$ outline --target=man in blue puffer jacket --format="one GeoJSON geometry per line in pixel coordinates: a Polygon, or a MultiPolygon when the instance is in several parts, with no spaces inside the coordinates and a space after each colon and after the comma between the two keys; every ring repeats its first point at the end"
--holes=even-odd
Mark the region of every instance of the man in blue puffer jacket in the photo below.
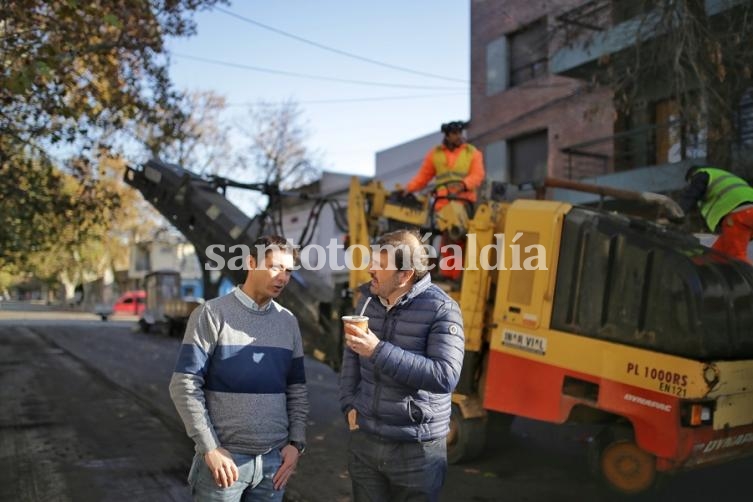
{"type": "Polygon", "coordinates": [[[370,319],[367,332],[353,324],[345,323],[345,349],[340,381],[340,402],[351,429],[348,467],[352,481],[354,501],[438,500],[447,470],[446,444],[451,412],[451,394],[458,381],[463,360],[464,340],[462,317],[457,303],[431,281],[428,271],[428,251],[415,233],[401,230],[380,237],[373,254],[370,272],[372,281],[363,287],[357,311],[371,298],[364,313],[370,319]]]}

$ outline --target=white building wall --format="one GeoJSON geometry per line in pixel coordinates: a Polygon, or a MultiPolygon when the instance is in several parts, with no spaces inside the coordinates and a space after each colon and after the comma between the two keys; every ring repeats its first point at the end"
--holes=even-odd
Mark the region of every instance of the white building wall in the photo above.
{"type": "Polygon", "coordinates": [[[153,241],[135,243],[131,246],[128,277],[132,279],[143,279],[145,275],[153,271],[166,270],[180,271],[182,279],[202,279],[201,267],[193,245],[176,236],[157,239],[153,241]]]}
{"type": "Polygon", "coordinates": [[[201,266],[193,245],[189,243],[179,243],[176,249],[178,262],[177,270],[181,272],[182,279],[202,279],[202,273],[201,266]]]}
{"type": "MultiPolygon", "coordinates": [[[[347,271],[334,271],[331,267],[332,261],[336,264],[344,264],[344,250],[333,247],[337,244],[343,245],[345,240],[346,232],[337,227],[334,212],[336,206],[327,204],[322,209],[310,243],[324,249],[327,253],[318,253],[313,249],[302,249],[302,260],[307,260],[311,266],[322,265],[318,272],[324,280],[332,284],[347,279],[347,271]],[[332,251],[328,250],[328,246],[332,246],[332,251]]],[[[308,222],[312,208],[315,204],[315,200],[292,200],[283,207],[283,230],[286,238],[291,239],[294,243],[299,244],[302,233],[308,222]]],[[[343,217],[347,218],[348,189],[350,184],[351,176],[343,174],[324,172],[319,183],[320,193],[315,196],[335,199],[338,205],[344,213],[343,217]]]]}
{"type": "Polygon", "coordinates": [[[168,241],[154,241],[151,246],[150,261],[151,268],[153,271],[160,270],[178,270],[180,261],[178,257],[178,244],[168,241]]]}
{"type": "Polygon", "coordinates": [[[443,136],[439,131],[412,140],[407,142],[376,153],[375,168],[375,178],[381,181],[387,190],[392,190],[397,183],[403,186],[416,174],[428,151],[442,142],[443,136]]]}

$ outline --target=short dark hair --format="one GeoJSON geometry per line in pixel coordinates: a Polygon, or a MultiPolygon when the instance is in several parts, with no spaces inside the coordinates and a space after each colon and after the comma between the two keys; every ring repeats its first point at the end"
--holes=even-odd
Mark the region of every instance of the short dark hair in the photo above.
{"type": "Polygon", "coordinates": [[[395,267],[399,270],[414,270],[416,280],[420,279],[428,273],[429,269],[429,256],[427,245],[422,244],[420,236],[416,231],[401,229],[384,234],[379,238],[376,244],[378,251],[394,252],[395,267]]]}
{"type": "Polygon", "coordinates": [[[299,251],[298,247],[279,235],[263,235],[256,239],[253,244],[250,254],[255,260],[258,265],[263,262],[269,252],[275,250],[279,250],[291,254],[297,263],[299,256],[299,251]]]}
{"type": "Polygon", "coordinates": [[[685,180],[688,181],[692,178],[699,169],[710,167],[711,166],[700,164],[694,164],[696,165],[691,165],[687,170],[685,176],[685,180]]]}

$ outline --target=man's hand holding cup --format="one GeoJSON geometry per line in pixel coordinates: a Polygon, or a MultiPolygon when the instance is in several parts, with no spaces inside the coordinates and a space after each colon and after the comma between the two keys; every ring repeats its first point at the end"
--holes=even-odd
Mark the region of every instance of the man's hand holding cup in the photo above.
{"type": "Polygon", "coordinates": [[[342,320],[344,324],[345,338],[346,345],[353,351],[361,356],[370,357],[378,344],[379,340],[374,333],[369,330],[368,325],[368,316],[363,316],[354,315],[352,316],[343,316],[342,320]]]}

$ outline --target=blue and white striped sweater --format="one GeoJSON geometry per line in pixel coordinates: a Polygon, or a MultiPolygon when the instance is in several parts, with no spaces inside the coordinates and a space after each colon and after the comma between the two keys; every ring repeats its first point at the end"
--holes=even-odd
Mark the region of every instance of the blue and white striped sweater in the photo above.
{"type": "Polygon", "coordinates": [[[263,453],[274,447],[281,447],[290,440],[305,441],[305,429],[308,407],[301,337],[297,322],[292,313],[273,301],[267,309],[251,309],[241,290],[237,289],[228,295],[209,301],[191,315],[170,386],[170,394],[191,438],[195,441],[200,454],[221,446],[232,452],[251,454],[263,453]]]}

